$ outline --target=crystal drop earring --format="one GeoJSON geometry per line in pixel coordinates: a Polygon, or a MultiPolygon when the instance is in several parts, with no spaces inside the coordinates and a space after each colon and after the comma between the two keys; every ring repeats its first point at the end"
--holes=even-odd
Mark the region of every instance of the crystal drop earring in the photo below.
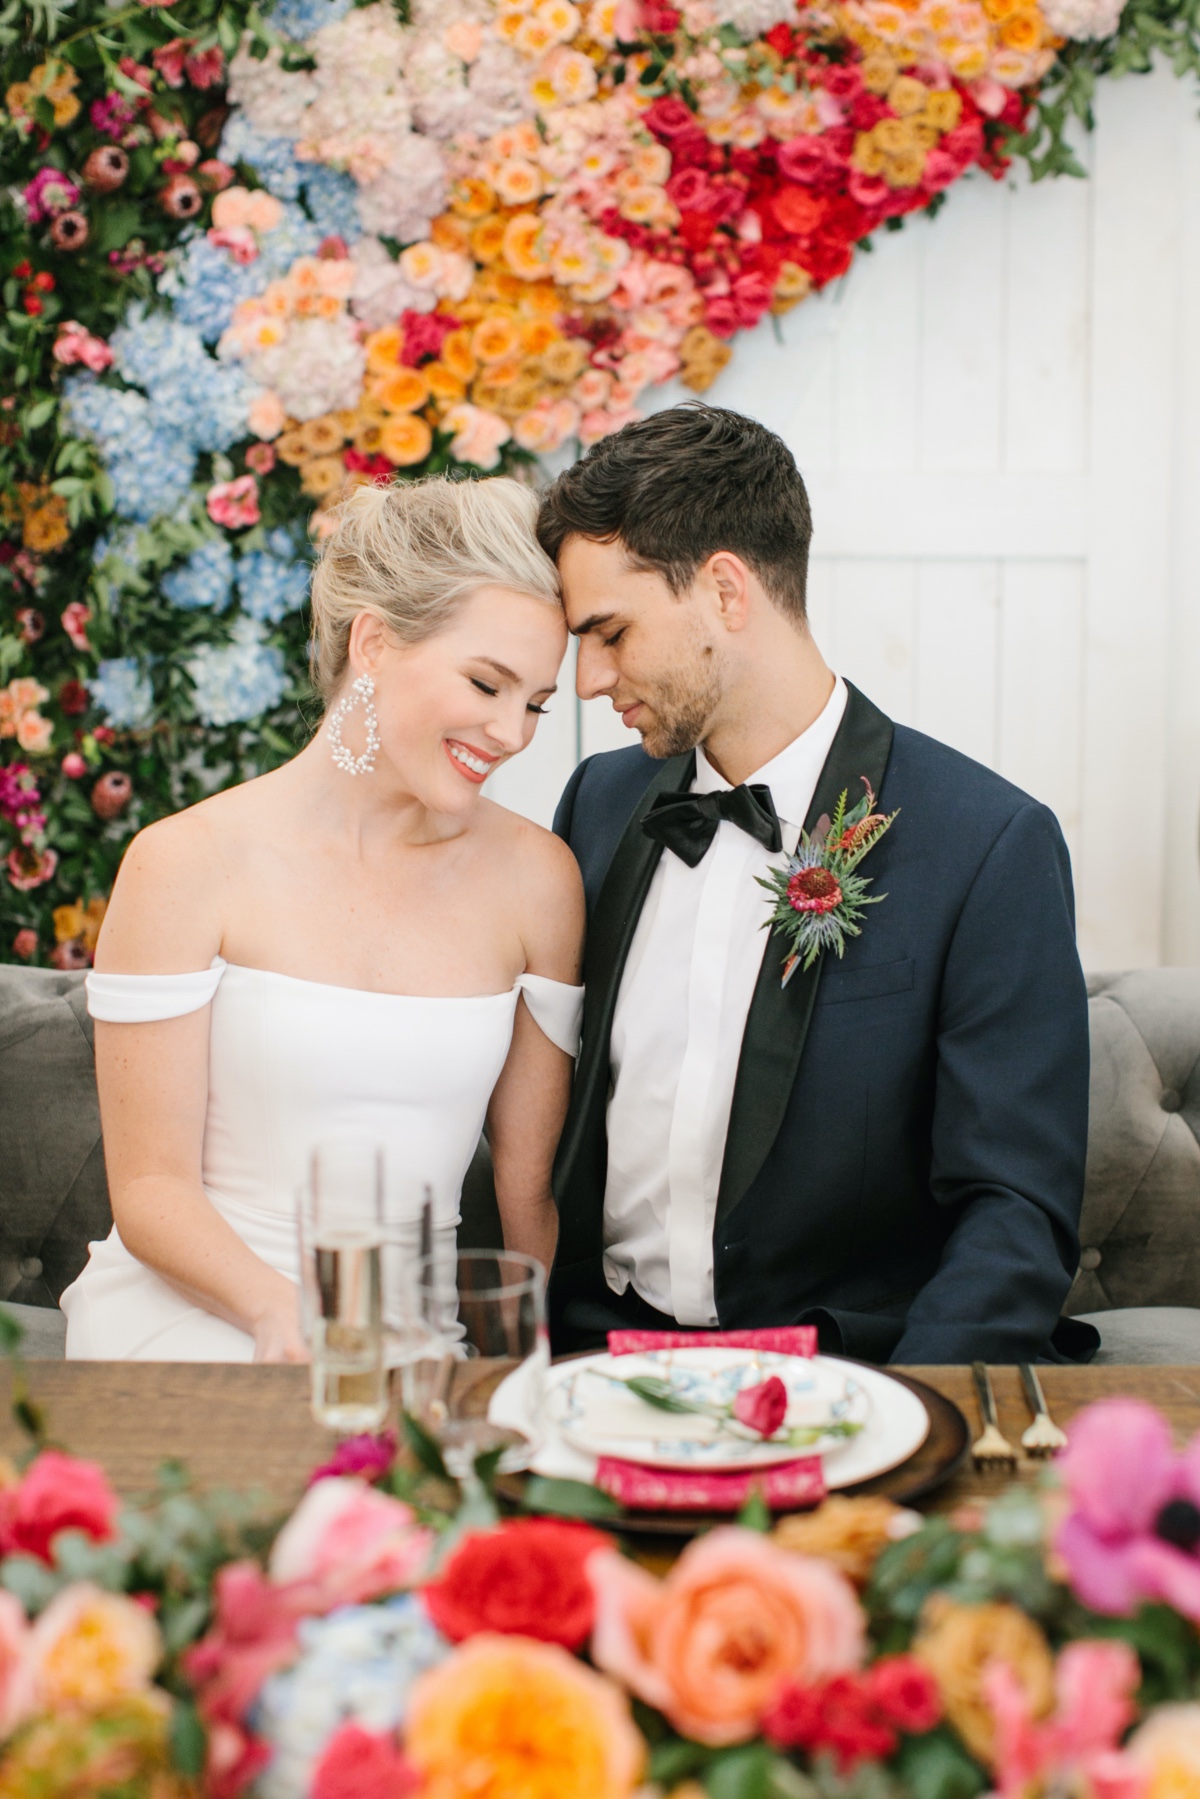
{"type": "Polygon", "coordinates": [[[373,702],[375,687],[370,675],[363,674],[356,679],[349,691],[330,711],[327,727],[333,762],[351,776],[373,772],[380,743],[377,712],[373,702]],[[342,740],[343,723],[360,703],[363,707],[366,745],[363,755],[355,758],[342,740]]]}

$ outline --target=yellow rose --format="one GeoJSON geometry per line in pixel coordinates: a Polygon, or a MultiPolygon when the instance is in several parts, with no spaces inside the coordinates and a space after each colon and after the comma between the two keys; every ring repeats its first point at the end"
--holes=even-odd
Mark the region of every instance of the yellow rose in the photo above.
{"type": "Polygon", "coordinates": [[[923,120],[941,132],[947,132],[956,128],[960,120],[962,107],[961,96],[953,89],[932,91],[926,99],[922,115],[923,120]]]}
{"type": "Polygon", "coordinates": [[[32,1669],[39,1710],[50,1712],[74,1706],[95,1709],[147,1691],[162,1656],[162,1642],[156,1622],[146,1608],[124,1595],[107,1592],[88,1582],[76,1582],[59,1592],[33,1624],[30,1641],[32,1669]]]}
{"type": "Polygon", "coordinates": [[[279,436],[275,444],[277,458],[287,466],[298,467],[306,459],[309,454],[301,426],[293,425],[279,436]]]}
{"type": "Polygon", "coordinates": [[[836,1495],[826,1499],[816,1510],[783,1518],[774,1531],[775,1541],[790,1551],[819,1557],[832,1563],[860,1588],[865,1585],[879,1555],[888,1544],[907,1533],[912,1524],[913,1514],[881,1497],[848,1498],[836,1495]]]}
{"type": "Polygon", "coordinates": [[[873,133],[860,132],[856,138],[851,160],[855,168],[869,176],[878,176],[882,174],[887,162],[887,158],[882,148],[875,140],[873,133]]]}
{"type": "Polygon", "coordinates": [[[982,1692],[986,1666],[995,1661],[1007,1662],[1025,1693],[1035,1717],[1045,1716],[1054,1704],[1054,1664],[1049,1645],[1037,1624],[1015,1606],[1004,1603],[961,1605],[937,1595],[927,1602],[911,1652],[930,1669],[938,1685],[947,1717],[974,1756],[988,1763],[993,1746],[994,1718],[982,1692]]]}
{"type": "Polygon", "coordinates": [[[894,111],[901,117],[919,113],[924,107],[929,91],[926,85],[912,76],[906,74],[899,76],[888,91],[887,98],[894,111]]]}
{"type": "Polygon", "coordinates": [[[1126,1749],[1131,1758],[1146,1772],[1149,1781],[1142,1799],[1200,1799],[1200,1703],[1164,1705],[1150,1715],[1129,1740],[1126,1749]]]}
{"type": "Polygon", "coordinates": [[[878,51],[865,56],[859,70],[864,84],[869,91],[882,95],[887,93],[898,76],[897,66],[892,57],[878,51]]]}
{"type": "Polygon", "coordinates": [[[301,483],[304,492],[316,498],[324,497],[340,487],[344,478],[344,465],[340,455],[325,455],[311,458],[300,465],[301,483]]]}
{"type": "Polygon", "coordinates": [[[341,449],[347,435],[334,414],[326,414],[305,422],[298,428],[308,456],[328,456],[341,449]]]}

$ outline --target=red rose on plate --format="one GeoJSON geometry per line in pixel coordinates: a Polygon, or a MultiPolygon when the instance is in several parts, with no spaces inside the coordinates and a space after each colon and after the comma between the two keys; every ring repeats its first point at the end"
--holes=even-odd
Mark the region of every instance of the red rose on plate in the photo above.
{"type": "Polygon", "coordinates": [[[0,1554],[27,1553],[53,1566],[53,1542],[59,1531],[78,1530],[97,1543],[109,1540],[114,1533],[113,1523],[119,1503],[100,1465],[47,1449],[35,1460],[19,1483],[0,1490],[0,1554]]]}
{"type": "Polygon", "coordinates": [[[492,1530],[468,1533],[449,1556],[437,1579],[423,1588],[423,1600],[433,1622],[450,1640],[458,1642],[480,1632],[522,1635],[577,1650],[590,1635],[594,1617],[594,1596],[584,1570],[592,1553],[610,1546],[607,1537],[585,1525],[541,1518],[508,1520],[492,1530]]]}
{"type": "Polygon", "coordinates": [[[788,1407],[787,1387],[779,1376],[773,1375],[764,1381],[740,1390],[733,1401],[733,1413],[736,1420],[766,1438],[774,1435],[785,1419],[788,1407]]]}

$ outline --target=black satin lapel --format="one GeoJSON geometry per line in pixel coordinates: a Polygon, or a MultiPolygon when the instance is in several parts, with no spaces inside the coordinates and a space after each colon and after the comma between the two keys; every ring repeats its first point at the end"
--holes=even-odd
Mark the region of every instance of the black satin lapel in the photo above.
{"type": "MultiPolygon", "coordinates": [[[[718,1197],[717,1218],[722,1219],[739,1203],[759,1171],[777,1135],[795,1082],[811,1019],[824,958],[820,958],[808,971],[797,971],[785,989],[781,983],[786,946],[774,930],[768,941],[747,1018],[735,1086],[718,1197]]],[[[882,788],[893,735],[893,723],[849,682],[846,711],[817,784],[804,829],[811,831],[822,814],[832,814],[843,789],[852,805],[861,795],[861,777],[865,775],[878,795],[882,788]]]]}
{"type": "Polygon", "coordinates": [[[603,1148],[610,1073],[609,1050],[613,1015],[627,956],[652,876],[663,849],[643,832],[640,824],[659,793],[686,789],[695,775],[695,755],[691,753],[667,760],[642,794],[614,854],[592,914],[585,951],[583,976],[586,992],[582,1039],[569,1112],[556,1158],[554,1186],[560,1201],[560,1261],[598,1250],[601,1239],[603,1194],[606,1176],[603,1148]]]}

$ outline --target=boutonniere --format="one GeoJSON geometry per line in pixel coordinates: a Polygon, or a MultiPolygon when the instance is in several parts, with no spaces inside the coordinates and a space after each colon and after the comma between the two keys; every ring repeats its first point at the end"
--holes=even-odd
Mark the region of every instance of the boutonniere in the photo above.
{"type": "Polygon", "coordinates": [[[772,871],[768,878],[755,877],[776,901],[764,928],[776,927],[788,945],[781,983],[785,987],[798,965],[806,971],[827,948],[842,957],[847,936],[860,936],[865,908],[886,898],[886,894],[868,896],[866,890],[872,880],[854,871],[891,825],[897,814],[883,815],[875,810],[876,797],[867,778],[862,777],[866,795],[847,812],[847,792],[841,793],[832,821],[825,815],[810,835],[802,831],[799,846],[784,867],[772,871]]]}

